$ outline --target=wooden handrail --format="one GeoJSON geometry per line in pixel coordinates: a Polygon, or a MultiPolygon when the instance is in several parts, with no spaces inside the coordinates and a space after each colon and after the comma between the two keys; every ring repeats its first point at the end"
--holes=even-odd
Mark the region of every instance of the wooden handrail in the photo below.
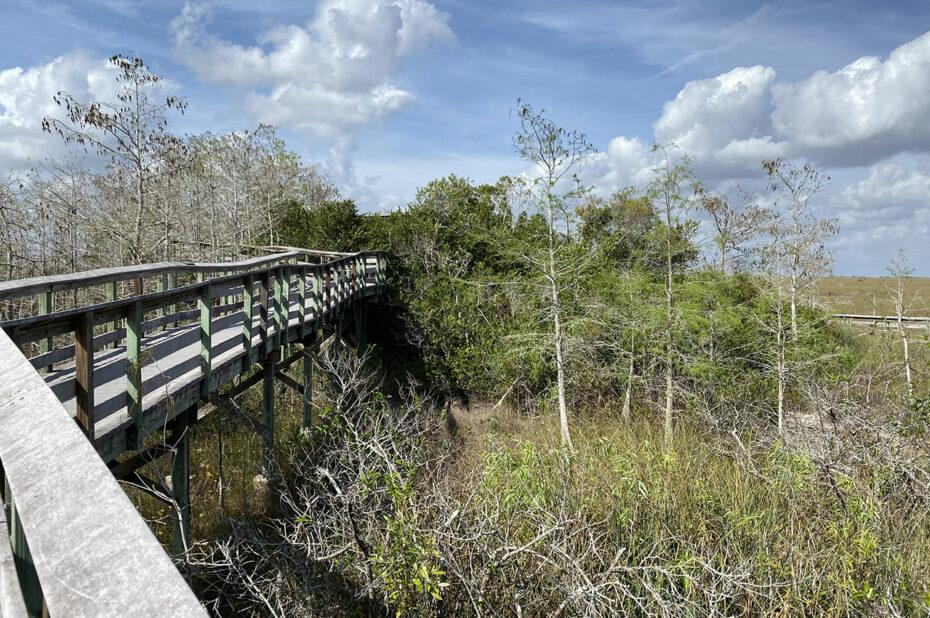
{"type": "MultiPolygon", "coordinates": [[[[51,616],[207,616],[200,603],[87,438],[16,345],[0,330],[0,413],[0,459],[6,484],[13,501],[17,530],[25,539],[47,608],[51,616]]],[[[14,546],[14,554],[22,555],[25,548],[14,546]]]]}

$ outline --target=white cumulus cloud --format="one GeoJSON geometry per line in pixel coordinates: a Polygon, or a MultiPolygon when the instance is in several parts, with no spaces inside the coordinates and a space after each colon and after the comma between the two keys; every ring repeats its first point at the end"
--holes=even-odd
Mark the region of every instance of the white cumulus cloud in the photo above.
{"type": "Polygon", "coordinates": [[[312,138],[322,138],[331,142],[336,171],[345,173],[355,136],[364,126],[403,110],[415,100],[415,95],[392,84],[392,80],[400,73],[403,57],[419,52],[431,44],[451,44],[456,39],[447,23],[449,17],[424,0],[325,0],[318,5],[314,18],[304,25],[279,25],[262,32],[253,46],[244,46],[227,41],[208,32],[209,12],[203,5],[187,4],[172,24],[176,57],[196,74],[200,81],[248,88],[243,105],[258,122],[284,125],[312,138]]]}
{"type": "Polygon", "coordinates": [[[46,64],[27,68],[16,67],[0,71],[0,170],[20,169],[31,165],[46,157],[62,154],[64,146],[59,136],[43,133],[41,129],[42,119],[46,116],[64,117],[64,112],[52,99],[58,91],[65,91],[82,101],[113,99],[116,87],[113,69],[106,60],[79,49],[55,59],[46,64]]]}

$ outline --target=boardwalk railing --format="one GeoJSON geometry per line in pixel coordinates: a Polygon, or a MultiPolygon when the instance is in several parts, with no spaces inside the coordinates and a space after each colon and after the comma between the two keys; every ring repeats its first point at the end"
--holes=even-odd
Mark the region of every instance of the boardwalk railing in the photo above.
{"type": "Polygon", "coordinates": [[[31,614],[39,585],[51,615],[185,615],[200,607],[106,466],[126,450],[141,450],[146,437],[209,401],[214,390],[259,364],[272,377],[282,349],[292,343],[308,342],[327,327],[340,336],[344,314],[383,292],[386,261],[380,252],[337,254],[280,247],[278,253],[233,263],[164,263],[99,270],[0,283],[0,301],[36,295],[40,314],[3,322],[0,337],[0,458],[6,491],[8,543],[0,539],[0,600],[6,617],[10,587],[9,548],[31,614]],[[90,290],[105,285],[107,302],[56,312],[52,311],[56,294],[90,290]],[[118,284],[129,281],[134,295],[118,299],[118,284]]]}

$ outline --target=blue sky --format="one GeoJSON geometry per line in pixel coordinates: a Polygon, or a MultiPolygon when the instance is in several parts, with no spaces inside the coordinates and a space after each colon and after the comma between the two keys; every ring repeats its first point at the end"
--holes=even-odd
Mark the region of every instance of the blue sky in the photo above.
{"type": "Polygon", "coordinates": [[[836,274],[881,275],[898,248],[906,248],[918,275],[930,274],[930,2],[910,2],[591,1],[343,0],[267,2],[139,2],[99,0],[69,3],[0,1],[0,175],[62,151],[62,146],[38,130],[42,115],[53,112],[50,96],[60,88],[86,98],[107,96],[106,56],[135,52],[189,101],[189,113],[172,124],[178,132],[241,130],[263,122],[279,124],[292,149],[327,168],[343,190],[367,210],[405,204],[426,181],[453,172],[482,182],[526,170],[510,146],[516,122],[507,113],[521,96],[561,124],[584,131],[601,153],[587,164],[582,176],[604,194],[648,179],[652,141],[674,141],[696,157],[695,168],[710,189],[762,185],[761,158],[779,155],[814,162],[833,179],[815,204],[819,215],[839,217],[841,231],[831,244],[837,255],[836,274]]]}

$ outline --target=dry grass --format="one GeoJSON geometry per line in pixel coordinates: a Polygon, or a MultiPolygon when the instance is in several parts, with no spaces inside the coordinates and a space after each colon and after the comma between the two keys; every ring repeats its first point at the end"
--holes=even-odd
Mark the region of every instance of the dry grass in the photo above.
{"type": "MultiPolygon", "coordinates": [[[[894,315],[895,308],[891,292],[896,289],[895,279],[888,277],[827,277],[819,280],[817,286],[817,299],[827,310],[838,313],[878,315],[894,315]]],[[[930,316],[930,278],[919,278],[915,277],[905,280],[905,298],[909,306],[905,313],[911,316],[930,316]]]]}

